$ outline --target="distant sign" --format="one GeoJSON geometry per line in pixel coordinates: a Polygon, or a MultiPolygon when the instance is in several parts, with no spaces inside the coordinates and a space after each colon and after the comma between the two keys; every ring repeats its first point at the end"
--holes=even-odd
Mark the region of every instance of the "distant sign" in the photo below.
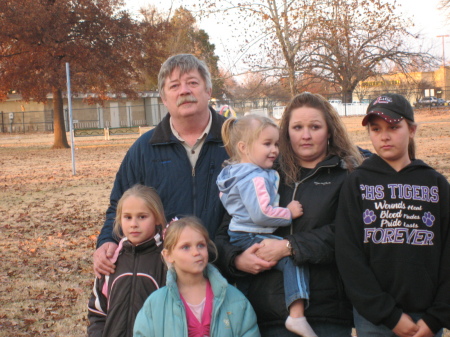
{"type": "Polygon", "coordinates": [[[285,109],[285,106],[277,106],[273,107],[273,117],[276,119],[281,119],[282,116],[285,109]]]}

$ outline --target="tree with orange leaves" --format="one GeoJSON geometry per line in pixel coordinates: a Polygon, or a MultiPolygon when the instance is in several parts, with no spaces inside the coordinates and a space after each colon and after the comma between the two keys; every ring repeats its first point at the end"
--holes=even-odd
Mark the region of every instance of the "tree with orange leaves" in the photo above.
{"type": "Polygon", "coordinates": [[[123,8],[123,0],[1,0],[0,8],[0,99],[5,100],[10,89],[20,93],[25,101],[47,102],[49,92],[53,94],[54,122],[54,141],[53,148],[69,148],[65,132],[63,108],[63,93],[66,87],[66,78],[65,65],[67,61],[70,65],[72,90],[77,93],[95,93],[99,101],[109,93],[124,94],[132,98],[137,96],[132,85],[141,80],[136,66],[143,66],[141,52],[142,40],[140,36],[140,26],[123,8]]]}

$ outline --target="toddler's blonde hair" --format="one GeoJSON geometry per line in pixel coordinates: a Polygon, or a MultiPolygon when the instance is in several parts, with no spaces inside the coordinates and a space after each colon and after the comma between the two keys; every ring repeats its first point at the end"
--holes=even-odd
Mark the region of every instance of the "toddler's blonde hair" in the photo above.
{"type": "Polygon", "coordinates": [[[255,140],[259,137],[261,133],[266,127],[271,126],[278,129],[278,125],[270,118],[254,114],[250,114],[240,118],[236,118],[232,117],[227,119],[222,126],[222,139],[226,150],[230,158],[225,164],[239,163],[241,160],[241,155],[238,149],[238,143],[242,141],[250,148],[255,140]]]}

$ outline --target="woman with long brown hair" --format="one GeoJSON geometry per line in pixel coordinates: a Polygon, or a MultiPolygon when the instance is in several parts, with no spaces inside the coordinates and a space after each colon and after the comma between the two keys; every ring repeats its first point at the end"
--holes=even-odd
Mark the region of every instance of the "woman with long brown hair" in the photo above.
{"type": "Polygon", "coordinates": [[[309,93],[302,93],[293,98],[286,108],[281,121],[279,171],[281,179],[279,188],[280,200],[279,205],[285,207],[291,200],[297,200],[303,205],[304,215],[292,221],[292,226],[280,228],[274,233],[284,240],[266,240],[243,251],[230,245],[223,226],[216,237],[216,243],[219,249],[219,257],[223,272],[235,278],[250,274],[256,274],[250,286],[248,297],[256,311],[262,336],[290,337],[295,335],[285,329],[284,322],[288,314],[284,302],[283,280],[281,272],[271,269],[276,262],[286,256],[291,257],[297,266],[308,264],[310,272],[310,294],[309,305],[304,314],[318,337],[350,337],[352,326],[352,307],[346,296],[336,265],[334,254],[334,221],[337,209],[340,189],[346,176],[363,160],[358,148],[352,143],[338,114],[331,104],[320,95],[309,93]]]}

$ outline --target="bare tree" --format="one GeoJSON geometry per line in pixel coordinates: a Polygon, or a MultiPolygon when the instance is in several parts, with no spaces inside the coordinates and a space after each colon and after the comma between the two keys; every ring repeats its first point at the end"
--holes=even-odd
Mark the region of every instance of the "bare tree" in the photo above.
{"type": "MultiPolygon", "coordinates": [[[[246,60],[252,65],[251,70],[268,72],[273,75],[277,74],[288,78],[291,95],[295,95],[299,88],[298,81],[300,77],[309,79],[319,77],[334,86],[334,90],[342,92],[344,100],[350,102],[355,88],[359,82],[376,74],[384,73],[396,65],[405,72],[419,60],[420,64],[433,63],[434,59],[430,54],[412,50],[406,42],[413,37],[407,30],[410,23],[395,12],[395,5],[379,0],[261,0],[257,1],[243,0],[205,0],[199,6],[210,13],[230,13],[229,18],[235,16],[242,26],[247,27],[258,26],[254,30],[261,32],[255,39],[247,38],[245,48],[259,40],[257,52],[249,53],[246,60]]],[[[240,35],[250,34],[250,28],[240,29],[240,35]]]]}
{"type": "Polygon", "coordinates": [[[308,56],[307,50],[313,47],[311,33],[315,23],[316,12],[323,0],[263,0],[259,1],[243,0],[205,0],[198,5],[208,13],[228,14],[227,19],[239,26],[239,35],[245,37],[245,42],[242,49],[246,54],[246,63],[250,65],[252,72],[267,72],[269,76],[287,77],[291,96],[297,93],[298,74],[302,72],[308,56]],[[258,46],[258,51],[251,53],[251,46],[258,46]]]}
{"type": "Polygon", "coordinates": [[[450,0],[441,0],[440,3],[439,9],[445,12],[448,18],[450,18],[450,0]]]}
{"type": "Polygon", "coordinates": [[[395,7],[389,3],[378,0],[366,0],[362,3],[358,0],[329,0],[329,6],[319,19],[316,28],[319,33],[315,42],[318,47],[311,55],[311,68],[317,71],[320,76],[342,90],[344,102],[351,102],[354,91],[359,82],[375,75],[388,72],[394,65],[401,71],[406,73],[415,65],[435,62],[435,58],[428,53],[411,50],[405,42],[412,38],[407,29],[409,24],[395,13],[395,7]]]}
{"type": "Polygon", "coordinates": [[[368,96],[371,92],[372,91],[370,87],[367,83],[363,82],[359,82],[357,86],[355,88],[354,93],[360,102],[371,97],[368,97],[368,96]]]}

